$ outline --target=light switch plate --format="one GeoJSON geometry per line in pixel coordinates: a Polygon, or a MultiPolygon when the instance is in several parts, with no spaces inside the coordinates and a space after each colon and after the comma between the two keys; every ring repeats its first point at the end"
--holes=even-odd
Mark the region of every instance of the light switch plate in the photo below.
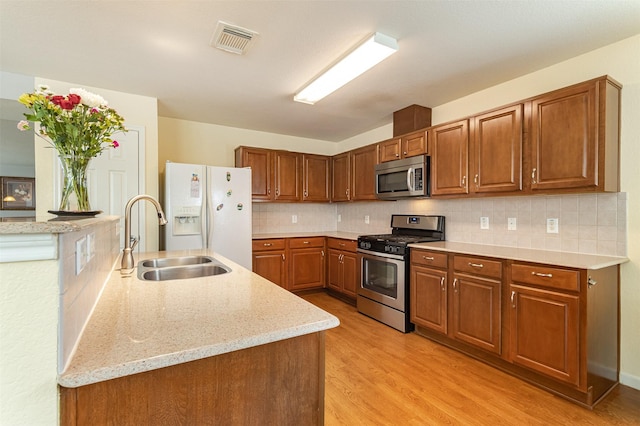
{"type": "Polygon", "coordinates": [[[86,264],[87,257],[86,256],[87,248],[86,243],[87,241],[85,236],[75,242],[75,269],[76,275],[79,275],[84,268],[86,264]]]}
{"type": "Polygon", "coordinates": [[[556,218],[547,218],[547,233],[559,233],[559,220],[556,218]]]}
{"type": "Polygon", "coordinates": [[[337,222],[341,222],[341,214],[338,214],[337,217],[337,222]]]}
{"type": "Polygon", "coordinates": [[[489,217],[481,217],[480,220],[480,228],[483,229],[489,229],[489,217]]]}
{"type": "Polygon", "coordinates": [[[364,218],[364,222],[365,224],[369,224],[370,222],[370,217],[369,215],[365,215],[364,218]]]}
{"type": "Polygon", "coordinates": [[[517,219],[513,217],[509,217],[511,218],[508,218],[508,230],[516,230],[517,228],[517,219]]]}
{"type": "Polygon", "coordinates": [[[292,223],[295,224],[298,222],[298,218],[297,215],[292,215],[292,223]]]}

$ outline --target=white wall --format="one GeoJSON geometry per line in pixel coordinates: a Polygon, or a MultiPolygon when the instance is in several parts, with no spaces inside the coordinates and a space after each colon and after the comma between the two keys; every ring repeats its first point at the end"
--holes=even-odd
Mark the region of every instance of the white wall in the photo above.
{"type": "MultiPolygon", "coordinates": [[[[125,126],[132,125],[144,127],[145,159],[146,164],[144,193],[158,198],[159,194],[158,179],[158,132],[157,99],[78,84],[40,78],[36,78],[35,84],[47,84],[54,93],[68,93],[69,88],[80,87],[100,95],[108,101],[110,106],[125,118],[125,126]]],[[[54,165],[54,153],[41,138],[35,136],[35,149],[37,205],[37,215],[46,215],[47,210],[58,208],[53,204],[54,191],[53,187],[54,165]]],[[[159,250],[159,230],[155,209],[147,207],[145,216],[146,250],[151,251],[159,250]]]]}

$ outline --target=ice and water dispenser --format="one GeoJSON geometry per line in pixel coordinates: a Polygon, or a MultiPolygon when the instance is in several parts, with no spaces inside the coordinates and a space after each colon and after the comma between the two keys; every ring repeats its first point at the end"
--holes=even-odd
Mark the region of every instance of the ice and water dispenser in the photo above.
{"type": "Polygon", "coordinates": [[[202,234],[201,206],[184,206],[175,208],[172,219],[173,227],[173,235],[193,235],[202,234]]]}

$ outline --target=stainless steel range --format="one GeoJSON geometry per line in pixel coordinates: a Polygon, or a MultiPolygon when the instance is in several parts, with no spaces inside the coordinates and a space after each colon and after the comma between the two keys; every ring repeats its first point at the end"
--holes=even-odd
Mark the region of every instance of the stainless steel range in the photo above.
{"type": "Polygon", "coordinates": [[[440,241],[445,240],[445,216],[405,215],[392,215],[391,221],[392,233],[380,235],[367,235],[358,237],[358,251],[361,255],[361,282],[358,289],[357,302],[358,311],[403,332],[413,331],[413,325],[410,321],[409,308],[409,261],[410,249],[407,244],[423,242],[440,241]]]}

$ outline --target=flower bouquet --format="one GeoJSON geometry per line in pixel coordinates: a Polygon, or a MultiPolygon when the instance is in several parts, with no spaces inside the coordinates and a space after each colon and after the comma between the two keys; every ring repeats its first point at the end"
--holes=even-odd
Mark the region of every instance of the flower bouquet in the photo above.
{"type": "Polygon", "coordinates": [[[53,94],[46,85],[40,85],[34,93],[24,93],[17,99],[31,111],[24,114],[26,119],[18,122],[18,128],[23,131],[31,129],[29,121],[41,123],[36,134],[44,139],[57,151],[63,170],[64,180],[59,211],[90,211],[86,180],[86,171],[90,160],[109,148],[116,148],[120,145],[110,137],[113,133],[126,130],[123,124],[124,120],[114,109],[108,107],[107,101],[100,96],[79,88],[71,89],[66,96],[53,94]],[[74,197],[76,206],[72,201],[74,197]]]}

